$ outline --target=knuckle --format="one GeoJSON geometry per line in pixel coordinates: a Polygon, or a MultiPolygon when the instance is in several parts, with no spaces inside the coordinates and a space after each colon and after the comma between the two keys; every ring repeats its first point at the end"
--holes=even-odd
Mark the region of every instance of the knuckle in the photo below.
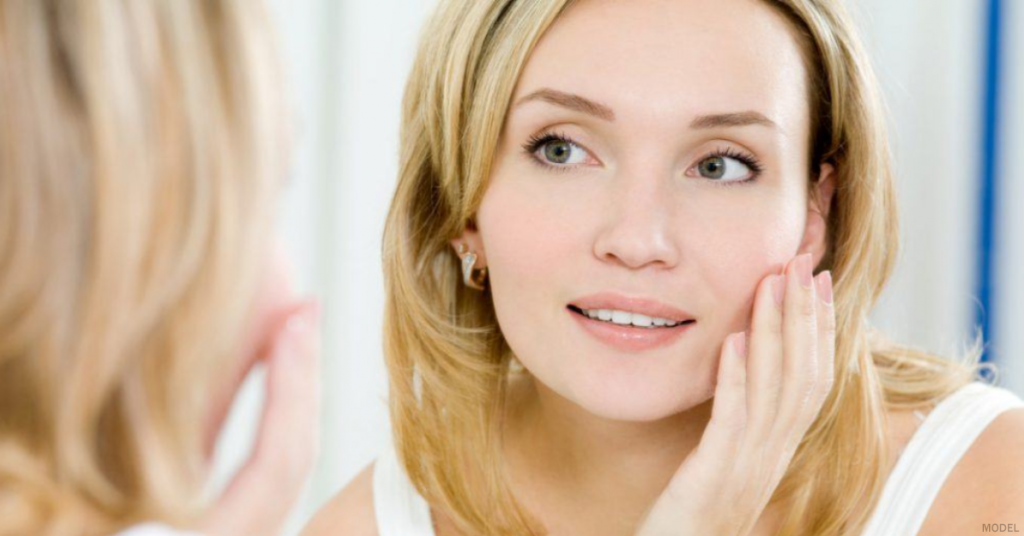
{"type": "Polygon", "coordinates": [[[825,314],[822,319],[821,326],[822,330],[827,334],[831,336],[835,334],[836,330],[836,320],[834,314],[825,314]]]}
{"type": "Polygon", "coordinates": [[[816,307],[811,295],[805,295],[799,299],[797,304],[799,313],[803,315],[808,316],[816,315],[816,307]]]}

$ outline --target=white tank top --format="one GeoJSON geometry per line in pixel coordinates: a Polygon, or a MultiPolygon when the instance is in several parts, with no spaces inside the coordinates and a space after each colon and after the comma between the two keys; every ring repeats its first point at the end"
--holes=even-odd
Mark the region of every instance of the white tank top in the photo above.
{"type": "MultiPolygon", "coordinates": [[[[862,536],[916,535],[944,481],[977,437],[1003,411],[1024,406],[1024,401],[1009,390],[974,381],[939,402],[926,417],[899,457],[886,483],[879,503],[862,536]]],[[[379,536],[436,536],[432,523],[429,506],[412,485],[398,462],[393,446],[389,445],[375,463],[373,480],[374,506],[379,536]]]]}

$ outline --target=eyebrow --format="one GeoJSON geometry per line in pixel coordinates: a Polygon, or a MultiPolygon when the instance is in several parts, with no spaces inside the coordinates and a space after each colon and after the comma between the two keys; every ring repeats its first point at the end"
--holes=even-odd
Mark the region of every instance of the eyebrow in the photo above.
{"type": "MultiPolygon", "coordinates": [[[[614,111],[608,106],[576,94],[564,92],[548,88],[544,88],[533,92],[522,98],[516,103],[516,107],[532,101],[539,101],[544,102],[593,116],[606,121],[615,121],[614,111]]],[[[726,127],[736,127],[756,125],[771,128],[778,128],[777,124],[762,113],[751,111],[702,115],[693,119],[689,125],[691,129],[698,130],[726,127]]]]}
{"type": "Polygon", "coordinates": [[[594,116],[607,121],[615,121],[614,111],[609,107],[576,94],[568,93],[548,88],[544,88],[533,92],[519,100],[516,104],[517,107],[532,101],[539,101],[548,103],[575,111],[594,116]]]}
{"type": "Polygon", "coordinates": [[[764,126],[770,128],[777,128],[776,123],[761,113],[756,111],[746,111],[741,112],[705,115],[699,116],[692,121],[690,125],[690,129],[707,129],[721,127],[734,127],[755,125],[764,126]]]}

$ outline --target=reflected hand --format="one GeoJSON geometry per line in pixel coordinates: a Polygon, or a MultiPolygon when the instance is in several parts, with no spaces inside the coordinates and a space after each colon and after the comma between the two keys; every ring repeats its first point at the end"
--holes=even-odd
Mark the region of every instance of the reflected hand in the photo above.
{"type": "Polygon", "coordinates": [[[202,533],[211,536],[278,536],[294,503],[299,497],[316,456],[319,430],[319,306],[312,302],[296,304],[268,338],[266,355],[262,356],[267,368],[265,388],[266,394],[258,437],[250,457],[196,529],[202,533]]]}

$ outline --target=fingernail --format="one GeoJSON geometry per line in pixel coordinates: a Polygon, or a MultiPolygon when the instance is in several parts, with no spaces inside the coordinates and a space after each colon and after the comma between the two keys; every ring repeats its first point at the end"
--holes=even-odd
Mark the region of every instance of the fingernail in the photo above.
{"type": "Polygon", "coordinates": [[[825,271],[820,274],[819,275],[817,283],[818,294],[826,304],[832,304],[833,300],[833,284],[830,271],[825,271]]]}
{"type": "Polygon", "coordinates": [[[786,275],[777,275],[773,277],[772,283],[774,299],[776,304],[781,306],[783,302],[785,293],[786,279],[786,275]]]}
{"type": "Polygon", "coordinates": [[[734,348],[739,356],[745,359],[747,350],[746,345],[746,332],[741,332],[733,335],[733,342],[734,348]]]}
{"type": "Polygon", "coordinates": [[[798,259],[797,268],[799,280],[803,288],[810,289],[813,277],[812,271],[813,269],[811,255],[809,254],[804,254],[798,259]]]}

